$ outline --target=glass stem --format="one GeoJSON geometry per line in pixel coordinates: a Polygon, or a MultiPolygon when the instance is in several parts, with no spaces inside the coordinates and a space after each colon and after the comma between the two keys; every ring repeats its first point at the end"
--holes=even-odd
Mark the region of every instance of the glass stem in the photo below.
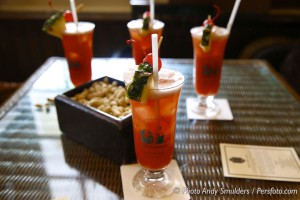
{"type": "Polygon", "coordinates": [[[198,96],[199,102],[199,107],[207,107],[207,96],[200,96],[202,95],[198,96]]]}
{"type": "Polygon", "coordinates": [[[164,176],[164,170],[160,170],[156,171],[146,170],[145,168],[145,179],[148,181],[159,181],[163,180],[164,176]]]}

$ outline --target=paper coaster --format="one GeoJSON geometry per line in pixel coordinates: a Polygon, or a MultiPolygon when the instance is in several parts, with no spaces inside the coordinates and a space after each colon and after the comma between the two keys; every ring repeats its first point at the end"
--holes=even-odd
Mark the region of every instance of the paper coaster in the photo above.
{"type": "MultiPolygon", "coordinates": [[[[124,200],[153,200],[153,198],[144,197],[141,193],[136,192],[132,185],[132,180],[135,175],[141,168],[139,164],[132,164],[128,165],[122,165],[121,168],[122,185],[123,185],[124,200]]],[[[166,197],[160,199],[163,200],[187,200],[191,199],[189,193],[182,176],[177,163],[176,160],[172,160],[169,166],[168,167],[176,178],[177,185],[172,194],[166,197]]]]}
{"type": "Polygon", "coordinates": [[[198,99],[196,98],[187,98],[186,100],[187,116],[189,119],[204,120],[233,120],[233,116],[227,99],[214,99],[215,103],[218,104],[221,109],[220,113],[217,115],[213,117],[208,117],[200,115],[191,110],[192,107],[197,105],[198,99]]]}

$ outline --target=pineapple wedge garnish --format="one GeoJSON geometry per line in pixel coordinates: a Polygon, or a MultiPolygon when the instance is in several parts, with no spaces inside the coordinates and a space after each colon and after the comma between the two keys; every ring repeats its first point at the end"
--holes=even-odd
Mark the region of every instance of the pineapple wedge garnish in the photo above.
{"type": "Polygon", "coordinates": [[[152,76],[153,72],[153,68],[148,62],[144,62],[139,65],[137,70],[135,71],[131,81],[126,87],[126,93],[128,98],[142,103],[147,102],[148,99],[149,89],[150,86],[153,81],[152,76]]]}
{"type": "Polygon", "coordinates": [[[42,30],[51,35],[60,38],[62,38],[62,34],[65,29],[66,29],[65,25],[66,23],[64,17],[64,12],[60,11],[54,14],[48,19],[45,22],[43,26],[42,30]]]}

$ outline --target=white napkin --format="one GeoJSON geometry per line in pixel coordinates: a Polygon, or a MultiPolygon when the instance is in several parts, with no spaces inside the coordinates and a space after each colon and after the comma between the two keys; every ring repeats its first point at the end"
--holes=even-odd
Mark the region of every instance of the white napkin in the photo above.
{"type": "MultiPolygon", "coordinates": [[[[132,182],[135,175],[141,168],[139,164],[132,164],[128,165],[122,165],[121,168],[122,185],[123,185],[124,200],[153,200],[153,198],[144,197],[141,193],[136,192],[132,185],[132,182]]],[[[177,185],[172,194],[166,197],[160,199],[163,200],[189,200],[190,196],[182,176],[177,163],[176,160],[172,160],[169,166],[168,165],[169,170],[171,170],[173,175],[175,176],[175,180],[177,183],[177,185]]]]}

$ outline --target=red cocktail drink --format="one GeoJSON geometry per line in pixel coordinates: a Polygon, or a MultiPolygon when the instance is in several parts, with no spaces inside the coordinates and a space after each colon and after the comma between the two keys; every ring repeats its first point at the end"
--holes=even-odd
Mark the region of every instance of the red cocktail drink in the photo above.
{"type": "Polygon", "coordinates": [[[204,27],[202,26],[200,27],[196,27],[191,29],[194,51],[194,86],[197,94],[205,96],[214,96],[217,92],[219,88],[223,61],[224,53],[229,34],[225,28],[214,26],[212,30],[210,49],[207,52],[202,46],[201,48],[201,43],[203,32],[204,27]]]}
{"type": "Polygon", "coordinates": [[[134,40],[132,44],[132,54],[135,60],[135,63],[138,64],[142,63],[144,58],[147,54],[152,52],[151,41],[151,34],[157,34],[159,39],[162,35],[163,29],[164,27],[164,23],[158,20],[153,20],[153,23],[150,23],[149,30],[145,32],[142,29],[143,24],[143,20],[141,19],[136,19],[138,20],[133,20],[128,23],[127,26],[128,27],[131,39],[134,40]]]}
{"type": "Polygon", "coordinates": [[[197,105],[193,105],[192,108],[193,111],[205,117],[214,117],[220,112],[220,108],[213,100],[219,89],[221,76],[224,53],[229,34],[228,30],[214,25],[210,17],[204,22],[203,26],[195,27],[190,30],[192,36],[194,55],[194,87],[199,100],[198,99],[197,105]]]}
{"type": "Polygon", "coordinates": [[[155,72],[152,71],[152,66],[148,62],[144,62],[134,69],[126,72],[124,77],[125,79],[127,95],[130,99],[132,111],[133,127],[135,150],[138,161],[142,168],[133,178],[133,188],[147,197],[160,198],[171,194],[176,186],[175,176],[168,168],[172,158],[174,150],[175,135],[176,129],[176,118],[177,108],[181,90],[184,80],[183,75],[176,71],[163,68],[159,71],[157,81],[155,72]]]}
{"type": "MultiPolygon", "coordinates": [[[[184,80],[184,78],[182,74],[176,71],[162,68],[159,73],[158,89],[154,89],[152,84],[147,85],[145,89],[147,94],[147,99],[141,102],[134,100],[130,100],[132,112],[134,136],[135,150],[138,162],[145,169],[153,171],[161,170],[167,167],[171,161],[174,149],[174,145],[176,128],[176,118],[177,108],[181,90],[184,80]]],[[[132,75],[125,75],[125,81],[126,83],[130,82],[132,75]]]]}
{"type": "Polygon", "coordinates": [[[65,56],[67,60],[69,68],[70,77],[73,84],[77,86],[86,82],[90,81],[92,76],[91,63],[93,55],[93,34],[95,26],[93,23],[87,22],[78,22],[78,26],[76,26],[76,23],[66,23],[66,29],[63,33],[62,37],[62,41],[64,49],[65,56]]]}

